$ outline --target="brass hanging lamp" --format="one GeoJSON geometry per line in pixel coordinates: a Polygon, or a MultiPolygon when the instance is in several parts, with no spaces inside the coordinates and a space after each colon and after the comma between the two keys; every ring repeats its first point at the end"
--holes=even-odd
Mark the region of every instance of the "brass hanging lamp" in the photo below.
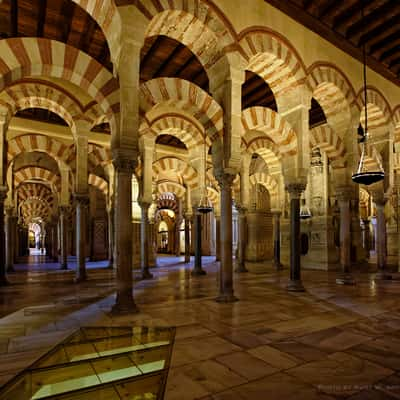
{"type": "MultiPolygon", "coordinates": [[[[377,170],[371,170],[366,166],[367,148],[367,142],[369,137],[368,130],[368,122],[367,99],[367,91],[366,68],[366,56],[365,41],[362,46],[363,54],[363,74],[364,88],[363,92],[364,96],[364,113],[365,117],[364,130],[361,129],[358,133],[361,137],[359,141],[362,145],[362,150],[360,160],[358,165],[357,172],[352,175],[352,179],[356,184],[370,185],[374,183],[378,182],[384,179],[385,174],[379,158],[375,157],[377,162],[378,168],[377,170]]],[[[362,19],[364,19],[364,10],[363,3],[361,0],[361,11],[362,19]]]]}
{"type": "Polygon", "coordinates": [[[207,171],[207,153],[206,138],[204,138],[204,161],[205,159],[204,173],[203,192],[202,192],[199,204],[197,208],[197,211],[202,214],[206,214],[212,212],[213,208],[210,204],[207,193],[207,181],[206,177],[207,171]]]}

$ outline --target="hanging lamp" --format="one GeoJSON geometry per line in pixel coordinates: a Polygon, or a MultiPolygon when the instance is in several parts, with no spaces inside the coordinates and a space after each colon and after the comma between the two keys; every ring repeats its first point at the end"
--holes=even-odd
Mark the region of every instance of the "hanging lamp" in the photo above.
{"type": "MultiPolygon", "coordinates": [[[[382,166],[380,161],[377,156],[376,159],[378,166],[378,170],[369,170],[367,166],[365,161],[367,154],[367,142],[369,137],[368,130],[368,122],[367,99],[367,91],[366,68],[366,55],[365,40],[362,45],[363,57],[363,74],[364,88],[363,92],[364,96],[364,109],[365,117],[364,130],[358,133],[361,137],[359,141],[362,145],[362,150],[360,159],[356,173],[352,175],[352,179],[356,184],[370,185],[374,183],[378,182],[384,179],[385,174],[382,166]]],[[[361,11],[362,19],[364,19],[364,10],[363,3],[361,0],[361,11]]]]}
{"type": "Polygon", "coordinates": [[[300,219],[304,219],[303,220],[311,218],[312,216],[310,209],[306,204],[306,201],[303,197],[302,202],[300,209],[300,219]]]}
{"type": "Polygon", "coordinates": [[[202,214],[206,214],[211,212],[213,211],[213,207],[208,204],[210,204],[207,193],[207,183],[206,179],[207,169],[207,155],[206,138],[204,138],[204,158],[205,162],[204,171],[204,175],[203,190],[198,207],[197,206],[197,211],[202,214]]]}

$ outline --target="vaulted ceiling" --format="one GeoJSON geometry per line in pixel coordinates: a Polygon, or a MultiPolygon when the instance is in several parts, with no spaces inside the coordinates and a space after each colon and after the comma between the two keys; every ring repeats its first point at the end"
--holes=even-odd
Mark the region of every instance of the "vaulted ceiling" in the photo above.
{"type": "Polygon", "coordinates": [[[269,0],[264,0],[279,9],[300,23],[323,37],[355,58],[362,60],[362,47],[365,43],[367,55],[367,62],[370,67],[395,83],[400,86],[400,0],[269,0]],[[362,6],[364,10],[364,18],[361,12],[362,6]]]}

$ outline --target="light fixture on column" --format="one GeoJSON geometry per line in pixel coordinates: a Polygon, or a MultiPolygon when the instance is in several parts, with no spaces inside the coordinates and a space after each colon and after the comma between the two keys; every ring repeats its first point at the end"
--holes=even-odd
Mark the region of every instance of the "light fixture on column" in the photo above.
{"type": "MultiPolygon", "coordinates": [[[[368,132],[368,122],[367,99],[367,92],[366,69],[366,55],[365,40],[362,47],[363,53],[363,74],[364,88],[363,92],[364,96],[364,108],[365,118],[364,129],[362,133],[358,133],[362,138],[358,140],[362,144],[362,148],[361,157],[358,166],[357,172],[352,175],[352,179],[355,183],[359,184],[370,185],[374,183],[378,182],[384,179],[385,174],[379,158],[375,157],[377,162],[378,168],[377,170],[370,170],[367,166],[365,160],[367,153],[367,143],[369,135],[368,132]]],[[[361,11],[362,19],[364,19],[364,13],[363,2],[361,2],[361,11]]]]}
{"type": "Polygon", "coordinates": [[[213,208],[210,204],[207,193],[207,183],[206,179],[207,169],[207,153],[206,138],[204,138],[204,158],[205,162],[204,167],[204,176],[203,189],[198,207],[197,206],[197,211],[202,214],[206,214],[212,212],[213,208]]]}
{"type": "Polygon", "coordinates": [[[312,216],[310,209],[307,205],[306,202],[307,201],[303,198],[301,202],[302,203],[300,209],[300,218],[304,220],[307,219],[311,218],[312,216]]]}

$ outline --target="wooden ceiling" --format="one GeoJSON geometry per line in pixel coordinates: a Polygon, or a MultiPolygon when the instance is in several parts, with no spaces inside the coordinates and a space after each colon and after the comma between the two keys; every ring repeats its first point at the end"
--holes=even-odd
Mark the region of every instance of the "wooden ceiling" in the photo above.
{"type": "Polygon", "coordinates": [[[400,0],[268,0],[264,0],[326,39],[352,56],[362,60],[362,47],[365,43],[367,55],[367,63],[371,68],[400,86],[400,0]],[[361,10],[364,6],[364,17],[362,18],[361,10]]]}
{"type": "Polygon", "coordinates": [[[80,7],[70,0],[2,0],[0,3],[0,38],[21,37],[41,37],[59,41],[68,44],[85,52],[98,61],[111,71],[113,66],[110,61],[110,52],[105,38],[101,29],[93,18],[80,7]]]}

